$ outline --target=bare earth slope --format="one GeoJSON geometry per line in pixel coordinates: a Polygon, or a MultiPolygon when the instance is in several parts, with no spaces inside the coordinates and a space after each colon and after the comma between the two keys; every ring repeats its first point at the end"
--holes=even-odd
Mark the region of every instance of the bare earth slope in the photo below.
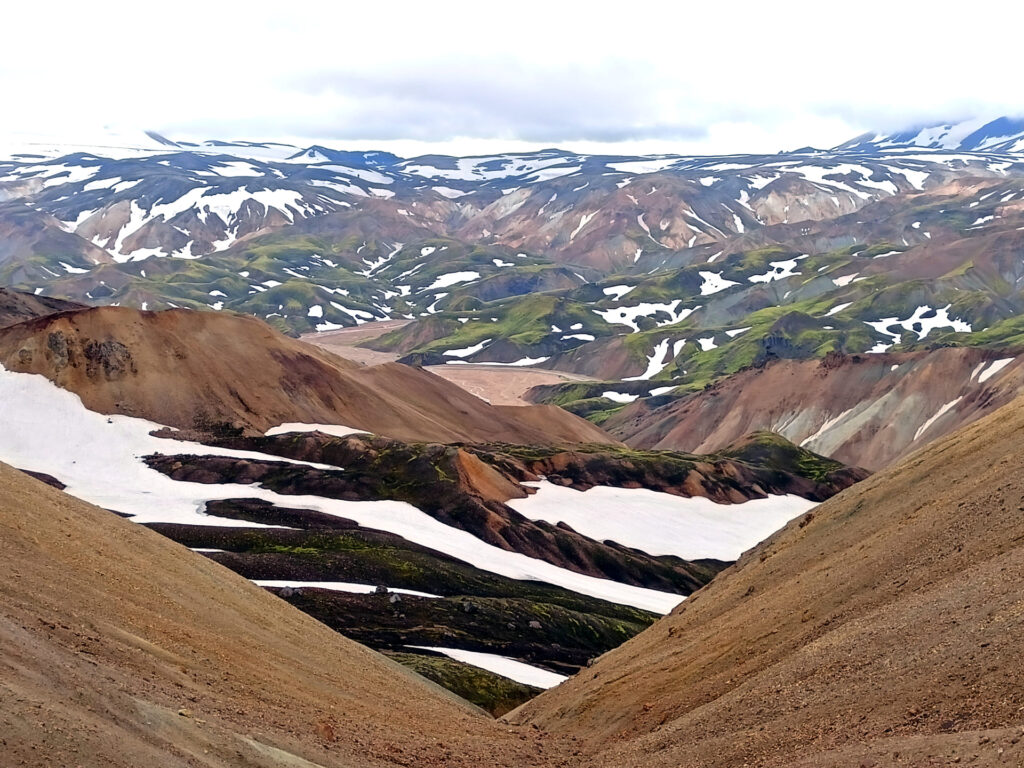
{"type": "Polygon", "coordinates": [[[609,419],[603,426],[631,446],[702,453],[716,451],[752,431],[765,430],[779,433],[791,441],[846,463],[877,471],[928,442],[968,424],[1013,400],[1024,388],[1024,357],[1015,357],[1015,351],[993,351],[965,348],[941,348],[929,351],[874,355],[831,355],[822,360],[779,360],[761,368],[747,368],[699,392],[655,408],[640,400],[609,419]]]}
{"type": "Polygon", "coordinates": [[[5,465],[0,465],[0,558],[6,573],[0,584],[0,761],[5,765],[110,766],[309,768],[313,766],[529,766],[558,746],[534,733],[513,733],[401,667],[339,635],[230,571],[148,530],[65,495],[5,465]]]}
{"type": "Polygon", "coordinates": [[[62,311],[83,308],[83,305],[73,302],[15,291],[0,286],[0,328],[15,324],[30,319],[62,311]]]}
{"type": "Polygon", "coordinates": [[[0,364],[13,371],[39,373],[79,395],[90,410],[136,416],[174,427],[209,431],[242,430],[252,434],[286,422],[341,424],[408,441],[498,441],[541,444],[565,442],[615,442],[600,429],[560,409],[545,409],[534,415],[496,408],[427,371],[397,364],[363,367],[308,344],[287,338],[253,317],[184,310],[148,312],[119,307],[105,307],[60,313],[0,329],[0,364]]]}
{"type": "Polygon", "coordinates": [[[582,738],[596,754],[594,764],[624,766],[731,766],[946,765],[980,756],[978,764],[1020,765],[1024,759],[1024,668],[1019,647],[1024,628],[1024,401],[1018,400],[974,424],[948,436],[836,496],[753,549],[670,615],[569,681],[514,712],[511,719],[582,738]]]}

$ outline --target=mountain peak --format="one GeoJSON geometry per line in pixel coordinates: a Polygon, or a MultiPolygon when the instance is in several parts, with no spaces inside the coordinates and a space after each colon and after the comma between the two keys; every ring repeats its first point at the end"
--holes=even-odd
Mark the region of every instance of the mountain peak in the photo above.
{"type": "Polygon", "coordinates": [[[921,124],[893,133],[868,132],[835,147],[834,151],[873,153],[885,150],[922,148],[954,151],[1019,152],[1024,150],[1024,119],[1003,116],[993,120],[981,118],[934,124],[921,124]]]}

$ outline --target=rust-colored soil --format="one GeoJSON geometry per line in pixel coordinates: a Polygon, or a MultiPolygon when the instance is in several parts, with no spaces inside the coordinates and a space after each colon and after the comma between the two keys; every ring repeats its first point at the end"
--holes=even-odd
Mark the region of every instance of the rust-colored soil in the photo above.
{"type": "Polygon", "coordinates": [[[705,390],[652,409],[646,400],[637,401],[610,418],[603,426],[631,446],[702,453],[713,452],[756,430],[774,431],[817,452],[843,462],[873,470],[884,468],[930,441],[963,427],[1013,400],[1024,391],[1024,358],[1016,350],[998,351],[968,348],[942,348],[899,354],[830,356],[822,360],[780,360],[761,368],[748,368],[721,380],[705,390]],[[997,359],[1018,358],[991,380],[980,381],[979,371],[997,359]]]}
{"type": "Polygon", "coordinates": [[[228,570],[140,526],[72,498],[6,466],[0,464],[0,559],[5,569],[0,584],[0,766],[52,766],[309,768],[313,766],[364,768],[387,766],[513,767],[552,764],[560,744],[530,729],[515,729],[497,723],[414,674],[334,632],[228,570]]]}
{"type": "Polygon", "coordinates": [[[836,496],[751,551],[666,618],[564,684],[515,711],[510,719],[585,739],[595,764],[652,768],[684,766],[778,766],[1024,764],[1024,661],[1020,652],[1024,628],[1024,400],[1018,400],[973,425],[944,438],[836,496]]]}
{"type": "Polygon", "coordinates": [[[393,363],[364,367],[309,344],[287,338],[253,317],[175,310],[153,313],[114,306],[53,314],[0,330],[0,363],[11,370],[41,374],[79,395],[88,408],[103,413],[123,413],[184,429],[216,430],[234,426],[256,434],[284,422],[340,424],[407,441],[551,443],[614,441],[599,428],[560,409],[530,413],[528,409],[500,410],[425,370],[393,363]]]}

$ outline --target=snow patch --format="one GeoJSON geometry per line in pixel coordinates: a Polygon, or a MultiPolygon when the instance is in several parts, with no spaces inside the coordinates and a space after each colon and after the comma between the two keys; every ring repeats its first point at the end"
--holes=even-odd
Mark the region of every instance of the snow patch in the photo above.
{"type": "Polygon", "coordinates": [[[507,504],[528,519],[556,524],[562,521],[581,534],[599,541],[612,540],[622,545],[639,549],[653,556],[675,556],[690,560],[709,558],[731,561],[772,534],[791,520],[816,506],[815,502],[793,495],[767,497],[738,504],[720,504],[703,497],[687,498],[645,489],[629,489],[598,486],[582,492],[545,481],[527,484],[539,488],[536,493],[524,499],[512,499],[507,504]]]}
{"type": "Polygon", "coordinates": [[[504,656],[489,653],[442,647],[409,645],[405,647],[439,653],[460,662],[477,667],[517,682],[537,688],[550,689],[565,680],[567,676],[548,671],[504,656]]]}

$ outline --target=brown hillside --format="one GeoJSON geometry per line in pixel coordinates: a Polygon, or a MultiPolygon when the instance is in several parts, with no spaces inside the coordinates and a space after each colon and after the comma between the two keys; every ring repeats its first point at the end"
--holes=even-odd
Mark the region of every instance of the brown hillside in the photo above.
{"type": "Polygon", "coordinates": [[[80,304],[69,301],[15,291],[0,287],[0,328],[57,312],[85,308],[80,304]]]}
{"type": "Polygon", "coordinates": [[[0,465],[0,558],[6,574],[0,582],[0,763],[4,765],[192,768],[223,766],[278,768],[406,766],[529,766],[558,746],[534,732],[513,733],[412,673],[338,634],[228,570],[148,530],[54,490],[4,465],[0,465]]]}
{"type": "Polygon", "coordinates": [[[628,406],[604,423],[607,430],[634,447],[707,453],[717,451],[749,433],[763,430],[777,432],[792,441],[814,451],[852,465],[879,470],[929,442],[966,425],[1008,403],[1024,390],[1024,357],[1019,358],[984,383],[978,380],[978,368],[995,360],[1015,357],[1016,352],[961,348],[941,348],[936,350],[897,354],[830,356],[822,360],[779,360],[763,368],[749,368],[721,380],[704,390],[653,409],[644,399],[628,406]],[[934,420],[940,409],[959,398],[955,405],[934,420]]]}
{"type": "Polygon", "coordinates": [[[1024,400],[1019,400],[841,493],[752,550],[664,620],[599,660],[594,666],[513,713],[512,720],[579,737],[595,755],[593,764],[623,766],[746,766],[947,765],[958,763],[1024,765],[1024,666],[1019,649],[1024,632],[1024,400]]]}
{"type": "Polygon", "coordinates": [[[285,337],[253,317],[176,309],[157,313],[118,307],[102,307],[51,315],[0,330],[0,363],[11,370],[41,374],[79,395],[91,410],[137,416],[178,428],[220,432],[237,428],[253,434],[285,422],[340,424],[407,441],[466,442],[501,441],[514,443],[615,442],[600,429],[560,409],[545,409],[533,415],[526,409],[498,409],[439,377],[422,370],[398,364],[362,367],[314,346],[285,337]]]}

